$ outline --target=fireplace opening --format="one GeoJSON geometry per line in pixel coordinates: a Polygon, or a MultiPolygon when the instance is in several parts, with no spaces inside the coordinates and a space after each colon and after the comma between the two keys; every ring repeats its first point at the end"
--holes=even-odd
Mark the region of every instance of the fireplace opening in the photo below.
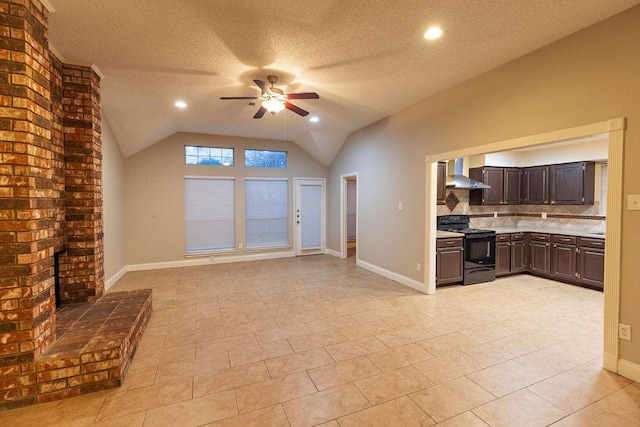
{"type": "Polygon", "coordinates": [[[57,308],[61,305],[60,284],[60,259],[61,255],[66,251],[62,250],[54,253],[54,282],[55,300],[55,304],[57,308]]]}

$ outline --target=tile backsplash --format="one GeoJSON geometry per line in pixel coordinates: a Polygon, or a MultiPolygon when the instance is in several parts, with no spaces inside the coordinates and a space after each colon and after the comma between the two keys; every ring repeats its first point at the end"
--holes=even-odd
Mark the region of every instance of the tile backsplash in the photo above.
{"type": "Polygon", "coordinates": [[[514,227],[519,226],[546,229],[568,230],[595,233],[604,232],[606,221],[600,212],[600,202],[596,201],[594,205],[582,206],[565,205],[561,206],[547,205],[517,205],[495,206],[469,206],[469,190],[447,190],[447,195],[451,191],[455,194],[459,202],[452,211],[446,205],[439,205],[437,209],[437,215],[460,214],[467,214],[472,216],[471,225],[478,228],[503,227],[514,227]],[[492,216],[482,217],[474,217],[474,215],[492,215],[498,213],[498,218],[492,216]],[[550,216],[546,218],[540,217],[542,213],[546,213],[550,216]]]}

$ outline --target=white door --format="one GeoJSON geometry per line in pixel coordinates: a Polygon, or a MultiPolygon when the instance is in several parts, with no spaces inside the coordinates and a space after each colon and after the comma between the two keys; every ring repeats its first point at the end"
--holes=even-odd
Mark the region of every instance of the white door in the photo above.
{"type": "Polygon", "coordinates": [[[297,256],[304,255],[321,254],[325,252],[325,179],[302,179],[294,178],[295,194],[295,212],[294,216],[295,244],[295,251],[297,256]]]}

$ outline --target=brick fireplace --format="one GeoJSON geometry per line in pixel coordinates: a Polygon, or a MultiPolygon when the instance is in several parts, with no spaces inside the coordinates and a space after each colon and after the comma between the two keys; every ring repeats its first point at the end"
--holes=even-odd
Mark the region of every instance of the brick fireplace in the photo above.
{"type": "MultiPolygon", "coordinates": [[[[134,331],[135,340],[127,343],[125,352],[132,353],[142,332],[139,324],[125,326],[123,311],[135,311],[137,306],[124,296],[104,302],[101,310],[89,310],[86,304],[98,301],[104,293],[103,248],[100,76],[90,67],[65,64],[48,50],[48,12],[38,0],[0,1],[0,410],[61,398],[99,389],[102,377],[82,376],[81,361],[85,347],[80,348],[79,338],[59,352],[51,354],[58,338],[56,318],[67,307],[73,307],[77,317],[66,315],[63,342],[73,335],[69,330],[82,316],[84,329],[93,318],[102,335],[115,324],[121,329],[134,331]],[[97,319],[95,312],[108,313],[108,317],[97,319]],[[110,327],[104,322],[115,315],[110,327]],[[60,298],[56,310],[56,293],[60,298]],[[54,270],[54,255],[58,268],[54,270]],[[57,269],[58,281],[53,277],[57,269]]],[[[146,297],[134,296],[135,301],[142,299],[138,313],[143,329],[150,314],[150,294],[146,297]]],[[[110,356],[101,354],[94,338],[85,335],[85,344],[92,343],[91,361],[107,360],[110,356]]],[[[109,372],[111,382],[103,387],[119,385],[120,376],[109,372]]],[[[128,363],[127,359],[118,370],[123,375],[128,363]]]]}

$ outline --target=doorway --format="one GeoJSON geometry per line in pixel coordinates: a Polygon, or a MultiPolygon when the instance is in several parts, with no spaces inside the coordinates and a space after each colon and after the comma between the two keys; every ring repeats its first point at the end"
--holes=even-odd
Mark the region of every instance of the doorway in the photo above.
{"type": "Polygon", "coordinates": [[[358,224],[358,177],[356,172],[351,174],[341,175],[341,257],[343,259],[357,260],[357,246],[358,224]]]}
{"type": "Polygon", "coordinates": [[[325,250],[326,233],[325,228],[326,219],[325,184],[325,179],[311,179],[294,178],[294,205],[295,213],[294,218],[295,252],[296,256],[323,254],[325,250]]]}
{"type": "Polygon", "coordinates": [[[604,344],[603,367],[608,370],[629,377],[632,369],[619,359],[618,325],[620,308],[619,301],[620,295],[621,231],[623,201],[622,196],[622,188],[625,118],[617,118],[611,120],[504,141],[434,155],[426,157],[426,180],[428,184],[426,188],[425,225],[425,274],[424,278],[428,294],[435,293],[435,257],[430,255],[436,251],[436,198],[437,162],[441,160],[479,154],[491,153],[591,136],[604,133],[608,134],[608,162],[607,171],[608,179],[606,236],[605,245],[606,259],[605,263],[604,314],[604,344]]]}

